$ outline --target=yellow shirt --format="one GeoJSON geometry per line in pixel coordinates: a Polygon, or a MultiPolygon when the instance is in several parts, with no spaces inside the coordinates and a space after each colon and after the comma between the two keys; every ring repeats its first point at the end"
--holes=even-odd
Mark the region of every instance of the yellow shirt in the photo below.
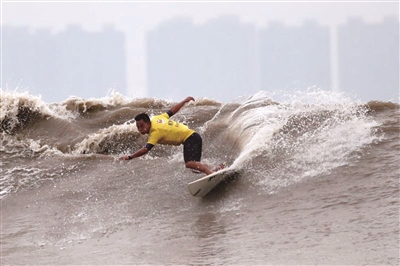
{"type": "Polygon", "coordinates": [[[186,125],[174,121],[169,119],[169,115],[166,113],[160,114],[162,115],[154,116],[151,120],[151,126],[149,134],[149,138],[147,142],[148,144],[155,145],[156,143],[163,144],[175,145],[179,145],[185,142],[187,138],[191,136],[195,131],[190,129],[186,125]]]}

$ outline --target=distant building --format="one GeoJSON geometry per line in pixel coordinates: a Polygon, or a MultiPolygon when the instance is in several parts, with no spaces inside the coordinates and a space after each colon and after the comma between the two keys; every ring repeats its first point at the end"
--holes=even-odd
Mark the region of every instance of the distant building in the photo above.
{"type": "Polygon", "coordinates": [[[3,80],[2,89],[7,88],[13,90],[17,87],[23,90],[27,89],[33,95],[41,95],[46,102],[58,102],[66,99],[70,96],[75,96],[83,98],[101,97],[105,96],[109,89],[114,88],[120,90],[126,90],[126,73],[125,36],[108,25],[100,32],[85,32],[78,26],[71,25],[64,31],[54,34],[47,30],[38,30],[32,33],[26,28],[3,26],[2,42],[3,46],[3,80]]]}
{"type": "Polygon", "coordinates": [[[341,90],[353,93],[363,101],[377,100],[390,101],[398,102],[399,96],[399,23],[397,18],[387,19],[381,23],[375,24],[368,24],[359,19],[349,19],[346,25],[341,25],[338,30],[338,46],[340,86],[341,90]]]}
{"type": "Polygon", "coordinates": [[[210,21],[204,25],[194,25],[190,19],[182,18],[169,21],[161,25],[147,35],[147,68],[148,90],[151,97],[169,98],[177,100],[188,95],[200,97],[208,97],[221,100],[228,100],[241,95],[247,94],[255,88],[257,81],[256,60],[256,32],[254,26],[247,24],[242,24],[237,17],[227,16],[210,21]]]}
{"type": "Polygon", "coordinates": [[[7,87],[13,90],[17,87],[21,86],[21,84],[25,84],[25,86],[32,85],[34,82],[35,73],[31,73],[39,66],[34,66],[33,62],[36,61],[34,57],[36,53],[35,50],[34,38],[27,27],[14,27],[2,26],[2,78],[2,82],[1,86],[4,90],[7,87]]]}
{"type": "Polygon", "coordinates": [[[297,27],[289,27],[277,22],[272,24],[266,29],[260,31],[260,82],[262,90],[277,90],[286,89],[302,90],[306,88],[314,86],[323,89],[330,89],[331,79],[330,38],[329,28],[321,26],[312,21],[307,21],[304,25],[297,27]]]}
{"type": "Polygon", "coordinates": [[[258,90],[257,75],[257,58],[258,54],[257,47],[257,33],[254,25],[241,23],[238,17],[226,16],[211,21],[199,28],[200,32],[201,44],[201,58],[199,58],[202,63],[203,74],[198,90],[204,89],[206,93],[205,96],[215,98],[221,100],[229,100],[239,96],[254,94],[258,90]]]}
{"type": "Polygon", "coordinates": [[[190,19],[182,18],[172,20],[160,25],[157,29],[148,33],[146,41],[147,43],[147,79],[148,93],[150,97],[165,98],[172,98],[181,97],[182,94],[189,95],[195,91],[195,83],[199,81],[195,76],[199,66],[197,59],[199,46],[197,33],[195,31],[195,27],[190,19]]]}

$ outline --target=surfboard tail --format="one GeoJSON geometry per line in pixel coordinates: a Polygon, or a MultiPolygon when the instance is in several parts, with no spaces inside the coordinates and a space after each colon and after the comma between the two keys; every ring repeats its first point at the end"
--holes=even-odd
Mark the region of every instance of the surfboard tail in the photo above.
{"type": "Polygon", "coordinates": [[[204,196],[226,178],[236,174],[236,170],[234,169],[230,169],[226,168],[219,171],[206,176],[192,182],[188,184],[188,188],[190,192],[193,196],[199,197],[203,197],[204,196]]]}

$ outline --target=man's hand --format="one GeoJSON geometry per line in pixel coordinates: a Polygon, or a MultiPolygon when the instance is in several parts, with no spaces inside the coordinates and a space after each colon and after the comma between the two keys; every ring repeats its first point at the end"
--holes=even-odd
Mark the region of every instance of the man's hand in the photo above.
{"type": "Polygon", "coordinates": [[[145,147],[144,147],[140,149],[134,153],[135,154],[120,157],[120,160],[131,160],[131,159],[139,157],[144,155],[148,153],[150,151],[145,147]]]}
{"type": "Polygon", "coordinates": [[[170,111],[171,111],[173,115],[177,113],[184,105],[186,103],[191,101],[195,101],[196,100],[192,97],[190,96],[186,98],[182,101],[171,108],[170,111]]]}
{"type": "Polygon", "coordinates": [[[192,101],[194,101],[196,100],[192,97],[190,96],[183,100],[184,104],[185,103],[192,101]]]}

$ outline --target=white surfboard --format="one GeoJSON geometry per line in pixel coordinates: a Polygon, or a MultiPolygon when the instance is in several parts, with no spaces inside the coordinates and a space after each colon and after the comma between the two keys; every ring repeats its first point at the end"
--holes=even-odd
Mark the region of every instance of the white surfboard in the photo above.
{"type": "Polygon", "coordinates": [[[194,196],[199,197],[203,197],[215,187],[222,181],[226,178],[233,175],[238,173],[238,171],[234,169],[230,168],[226,168],[219,171],[206,176],[192,182],[188,184],[188,188],[190,193],[194,196]]]}

